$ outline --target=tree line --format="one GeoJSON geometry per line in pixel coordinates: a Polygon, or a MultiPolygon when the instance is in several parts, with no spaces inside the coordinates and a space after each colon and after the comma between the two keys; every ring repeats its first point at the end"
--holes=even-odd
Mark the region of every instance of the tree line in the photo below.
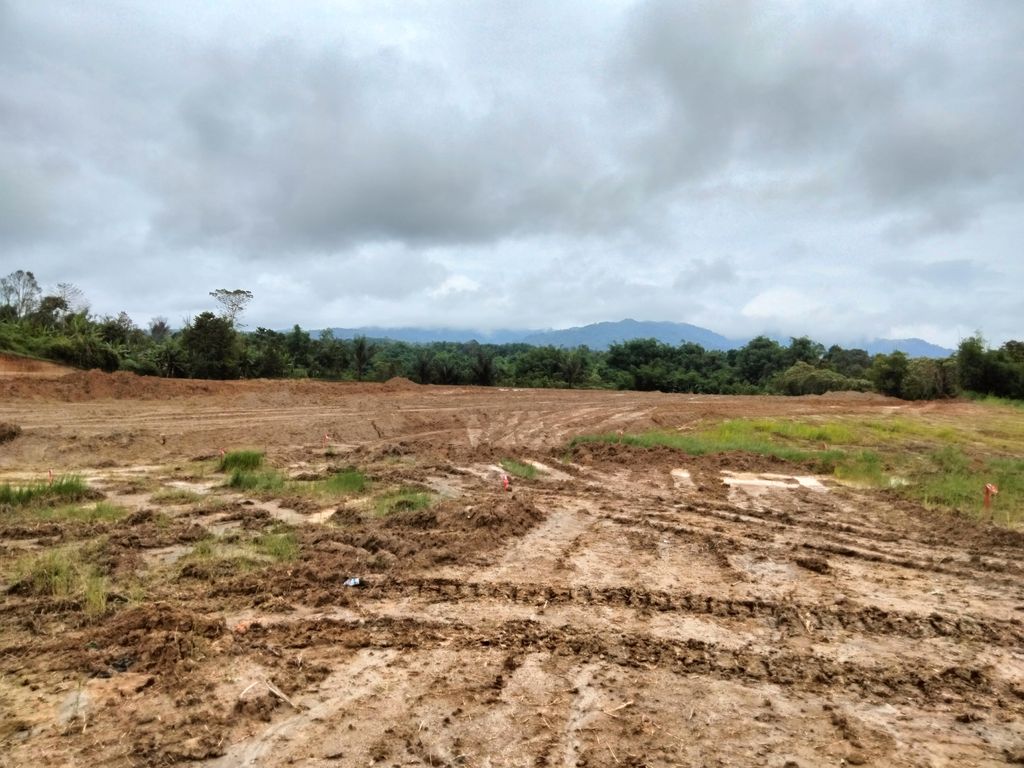
{"type": "Polygon", "coordinates": [[[80,289],[65,282],[44,293],[33,273],[19,270],[0,279],[0,350],[48,359],[80,367],[167,377],[223,379],[305,377],[333,380],[386,380],[399,375],[424,384],[573,388],[577,387],[716,394],[818,394],[839,390],[874,391],[907,399],[930,399],[954,396],[964,391],[1024,400],[1024,342],[1011,340],[997,349],[989,349],[979,334],[962,341],[956,353],[947,359],[911,358],[901,352],[871,356],[865,350],[822,345],[806,337],[791,338],[787,346],[761,335],[740,348],[726,351],[708,350],[692,342],[674,346],[654,339],[638,339],[611,345],[607,351],[549,346],[440,342],[421,344],[364,338],[337,339],[329,329],[315,335],[297,325],[285,332],[262,328],[244,332],[238,321],[253,295],[245,289],[218,289],[209,293],[217,306],[183,322],[181,329],[172,328],[165,317],[154,318],[146,328],[139,328],[127,314],[94,316],[80,289]]]}

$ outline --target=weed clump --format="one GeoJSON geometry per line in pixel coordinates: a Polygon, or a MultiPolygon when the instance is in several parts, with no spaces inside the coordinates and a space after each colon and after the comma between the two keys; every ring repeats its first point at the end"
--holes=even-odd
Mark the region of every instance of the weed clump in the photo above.
{"type": "Polygon", "coordinates": [[[261,468],[264,462],[264,455],[262,452],[250,450],[239,450],[225,453],[221,458],[218,467],[219,471],[224,472],[235,470],[255,470],[261,468]]]}
{"type": "Polygon", "coordinates": [[[20,435],[22,431],[20,426],[4,422],[0,422],[0,444],[2,444],[13,440],[20,435]]]}

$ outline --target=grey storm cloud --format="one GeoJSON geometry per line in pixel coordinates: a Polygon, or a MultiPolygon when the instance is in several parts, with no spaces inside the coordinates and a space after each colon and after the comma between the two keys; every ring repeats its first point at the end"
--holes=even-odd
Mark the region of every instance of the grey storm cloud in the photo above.
{"type": "MultiPolygon", "coordinates": [[[[702,322],[728,333],[757,333],[769,324],[800,335],[835,320],[834,334],[855,325],[864,335],[920,327],[950,340],[982,323],[983,304],[958,290],[983,261],[1010,283],[1024,278],[1019,258],[1024,182],[1024,93],[1016,81],[1023,67],[1024,8],[1013,2],[849,3],[643,0],[602,4],[529,2],[336,4],[321,1],[146,5],[110,0],[89,4],[0,0],[0,256],[6,269],[29,268],[53,282],[74,274],[98,307],[148,307],[172,317],[198,309],[178,299],[199,279],[262,286],[250,311],[262,326],[386,324],[393,318],[425,325],[553,325],[615,319],[614,314],[702,322]],[[914,290],[932,293],[897,301],[881,288],[886,263],[914,290]],[[159,285],[146,287],[145,273],[160,275],[159,285]],[[838,312],[817,305],[828,294],[838,312]]],[[[1011,297],[1000,293],[995,303],[1009,308],[992,335],[1011,336],[1022,320],[1011,297]]]]}

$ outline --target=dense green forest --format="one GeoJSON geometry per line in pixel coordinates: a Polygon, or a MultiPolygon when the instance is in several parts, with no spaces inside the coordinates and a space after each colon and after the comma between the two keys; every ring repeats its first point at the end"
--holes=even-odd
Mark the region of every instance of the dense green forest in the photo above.
{"type": "Polygon", "coordinates": [[[385,380],[399,375],[421,383],[548,387],[580,387],[727,394],[816,394],[838,390],[876,391],[909,399],[947,397],[966,392],[1024,400],[1024,341],[1009,341],[998,349],[988,349],[979,334],[964,340],[950,359],[909,358],[901,352],[871,356],[863,350],[824,346],[808,338],[792,338],[787,346],[761,335],[737,350],[707,350],[692,342],[674,346],[647,338],[612,345],[607,351],[521,344],[438,343],[420,344],[362,338],[342,341],[326,330],[315,336],[296,325],[287,333],[261,328],[246,332],[238,322],[253,294],[243,289],[211,291],[213,307],[173,329],[165,318],[156,318],[140,329],[124,311],[114,316],[93,316],[81,291],[66,282],[45,293],[32,273],[20,270],[0,279],[0,350],[61,362],[80,367],[167,377],[232,379],[243,378],[311,377],[335,380],[385,380]]]}

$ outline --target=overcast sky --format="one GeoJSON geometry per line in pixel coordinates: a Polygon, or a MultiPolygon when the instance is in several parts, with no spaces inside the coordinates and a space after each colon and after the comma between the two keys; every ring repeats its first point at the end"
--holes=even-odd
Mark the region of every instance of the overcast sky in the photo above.
{"type": "Polygon", "coordinates": [[[691,322],[738,338],[767,331],[841,342],[861,337],[921,337],[950,346],[979,328],[993,345],[1024,334],[1024,3],[1014,0],[890,2],[520,0],[447,2],[321,0],[210,2],[0,0],[0,273],[31,269],[45,288],[66,280],[83,288],[96,314],[127,310],[141,325],[160,314],[175,324],[213,305],[209,290],[246,287],[256,295],[243,321],[251,328],[350,326],[561,327],[626,318],[691,322]]]}

